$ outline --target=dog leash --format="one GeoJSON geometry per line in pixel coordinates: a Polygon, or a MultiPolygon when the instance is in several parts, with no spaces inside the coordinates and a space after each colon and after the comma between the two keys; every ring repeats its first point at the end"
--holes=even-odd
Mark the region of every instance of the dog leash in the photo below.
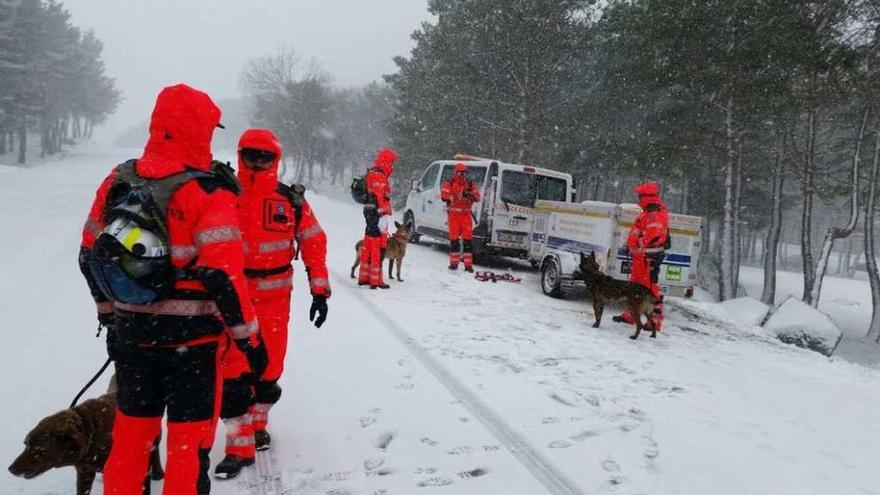
{"type": "Polygon", "coordinates": [[[112,359],[108,357],[107,359],[99,370],[83,388],[79,392],[74,398],[69,407],[73,408],[81,397],[98,379],[104,372],[108,367],[112,361],[112,359]]]}

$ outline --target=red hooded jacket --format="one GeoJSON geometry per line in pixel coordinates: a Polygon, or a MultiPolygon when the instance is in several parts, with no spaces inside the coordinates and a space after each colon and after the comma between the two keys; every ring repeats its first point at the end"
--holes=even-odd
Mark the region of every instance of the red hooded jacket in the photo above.
{"type": "Polygon", "coordinates": [[[255,170],[244,166],[239,157],[238,176],[243,191],[240,200],[239,216],[245,243],[245,273],[248,277],[250,297],[257,299],[288,294],[292,289],[292,270],[291,263],[295,256],[296,240],[308,274],[311,294],[329,297],[331,293],[326,265],[327,237],[307,201],[302,206],[298,225],[295,211],[288,197],[279,191],[278,168],[282,155],[282,149],[275,135],[269,130],[249,129],[241,137],[237,148],[250,148],[273,152],[277,158],[267,169],[255,170]]]}
{"type": "Polygon", "coordinates": [[[665,205],[659,197],[659,188],[656,184],[650,182],[637,186],[636,192],[639,196],[639,205],[643,211],[635,219],[627,240],[627,246],[632,253],[655,253],[664,251],[668,238],[668,211],[665,205]]]}
{"type": "Polygon", "coordinates": [[[371,168],[366,177],[366,184],[368,193],[373,201],[368,201],[364,208],[374,207],[374,204],[378,211],[379,215],[392,215],[391,196],[391,187],[388,180],[393,170],[393,163],[398,159],[396,154],[392,149],[384,148],[379,150],[371,168]]]}
{"type": "MultiPolygon", "coordinates": [[[[176,268],[188,268],[197,276],[193,279],[179,280],[175,283],[175,296],[171,299],[140,307],[127,306],[123,311],[182,318],[201,317],[212,318],[219,313],[225,325],[236,339],[250,336],[258,331],[254,309],[247,295],[244,274],[244,252],[238,223],[235,192],[219,186],[219,181],[197,179],[184,183],[169,200],[166,220],[171,246],[171,263],[176,268]]],[[[210,170],[212,159],[210,145],[214,130],[219,123],[221,112],[207,94],[181,84],[163,89],[159,95],[151,118],[150,135],[142,156],[137,160],[135,171],[144,178],[162,178],[184,171],[187,167],[204,171],[210,170]]],[[[99,187],[82,232],[81,261],[105,226],[103,216],[108,191],[115,178],[115,168],[99,187]]],[[[100,313],[111,313],[115,307],[96,288],[87,271],[83,269],[100,313]]],[[[185,340],[200,336],[182,328],[188,325],[181,324],[180,338],[164,335],[155,337],[163,341],[185,340]]],[[[156,325],[155,331],[163,333],[162,325],[156,325]]]]}
{"type": "Polygon", "coordinates": [[[481,196],[478,187],[474,182],[467,180],[463,173],[455,172],[452,177],[441,185],[441,199],[448,204],[448,213],[455,214],[465,213],[470,214],[473,203],[480,201],[481,196]]]}

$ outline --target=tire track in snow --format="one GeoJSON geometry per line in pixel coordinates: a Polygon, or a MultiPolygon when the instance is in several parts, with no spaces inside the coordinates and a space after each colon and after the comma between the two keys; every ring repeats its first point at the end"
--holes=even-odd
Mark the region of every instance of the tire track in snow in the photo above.
{"type": "Polygon", "coordinates": [[[477,418],[549,492],[554,495],[581,495],[582,491],[547,459],[513,429],[479,397],[468,389],[464,384],[453,376],[438,360],[433,357],[410,335],[377,306],[363,291],[351,286],[351,279],[341,274],[334,269],[329,269],[337,287],[344,287],[375,316],[392,335],[473,415],[477,418]]]}

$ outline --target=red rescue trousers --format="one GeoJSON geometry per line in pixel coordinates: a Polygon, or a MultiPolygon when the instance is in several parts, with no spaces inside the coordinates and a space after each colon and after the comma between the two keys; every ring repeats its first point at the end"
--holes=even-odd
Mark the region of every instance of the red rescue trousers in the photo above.
{"type": "MultiPolygon", "coordinates": [[[[652,279],[652,261],[648,256],[642,253],[633,253],[631,269],[629,280],[650,289],[655,299],[662,301],[656,305],[653,314],[649,320],[655,330],[659,332],[662,328],[663,318],[663,307],[662,298],[658,281],[652,279]]],[[[633,323],[635,318],[627,310],[621,315],[625,321],[633,323]]],[[[659,272],[659,267],[654,267],[655,271],[659,272]]]]}
{"type": "Polygon", "coordinates": [[[359,283],[366,284],[367,282],[371,286],[375,287],[383,284],[381,250],[381,236],[374,237],[370,236],[364,236],[360,254],[359,283]]]}
{"type": "Polygon", "coordinates": [[[466,268],[472,267],[473,263],[472,243],[473,231],[473,218],[469,209],[465,212],[448,212],[448,226],[450,241],[450,267],[457,267],[459,263],[459,249],[463,251],[461,256],[466,268]],[[463,246],[459,245],[459,238],[464,239],[463,246]]]}
{"type": "Polygon", "coordinates": [[[110,453],[104,467],[104,494],[109,495],[141,495],[151,447],[160,431],[163,412],[167,412],[168,421],[166,473],[163,488],[163,495],[203,495],[209,493],[210,485],[207,474],[209,460],[208,455],[213,444],[216,424],[219,415],[222,384],[220,377],[220,355],[223,347],[219,341],[186,346],[185,352],[180,352],[181,346],[148,348],[117,344],[116,374],[119,384],[117,395],[117,409],[112,434],[113,441],[110,453]]]}

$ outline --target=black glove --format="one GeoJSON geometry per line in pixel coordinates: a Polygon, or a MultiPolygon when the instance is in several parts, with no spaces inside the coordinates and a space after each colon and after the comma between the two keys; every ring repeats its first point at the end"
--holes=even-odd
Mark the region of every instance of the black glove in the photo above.
{"type": "Polygon", "coordinates": [[[259,379],[264,373],[268,365],[268,357],[265,345],[261,338],[257,336],[257,344],[252,343],[251,339],[247,338],[235,340],[235,343],[239,350],[244,353],[246,357],[252,372],[259,379]]]}
{"type": "Polygon", "coordinates": [[[116,361],[116,354],[115,349],[116,337],[114,325],[114,313],[98,313],[99,329],[99,334],[102,327],[105,331],[106,347],[108,357],[112,360],[116,361]]]}
{"type": "Polygon", "coordinates": [[[326,320],[329,310],[326,296],[320,295],[314,295],[313,298],[309,313],[310,321],[314,321],[315,327],[320,328],[326,320]],[[317,319],[315,318],[316,314],[318,315],[317,319]]]}

